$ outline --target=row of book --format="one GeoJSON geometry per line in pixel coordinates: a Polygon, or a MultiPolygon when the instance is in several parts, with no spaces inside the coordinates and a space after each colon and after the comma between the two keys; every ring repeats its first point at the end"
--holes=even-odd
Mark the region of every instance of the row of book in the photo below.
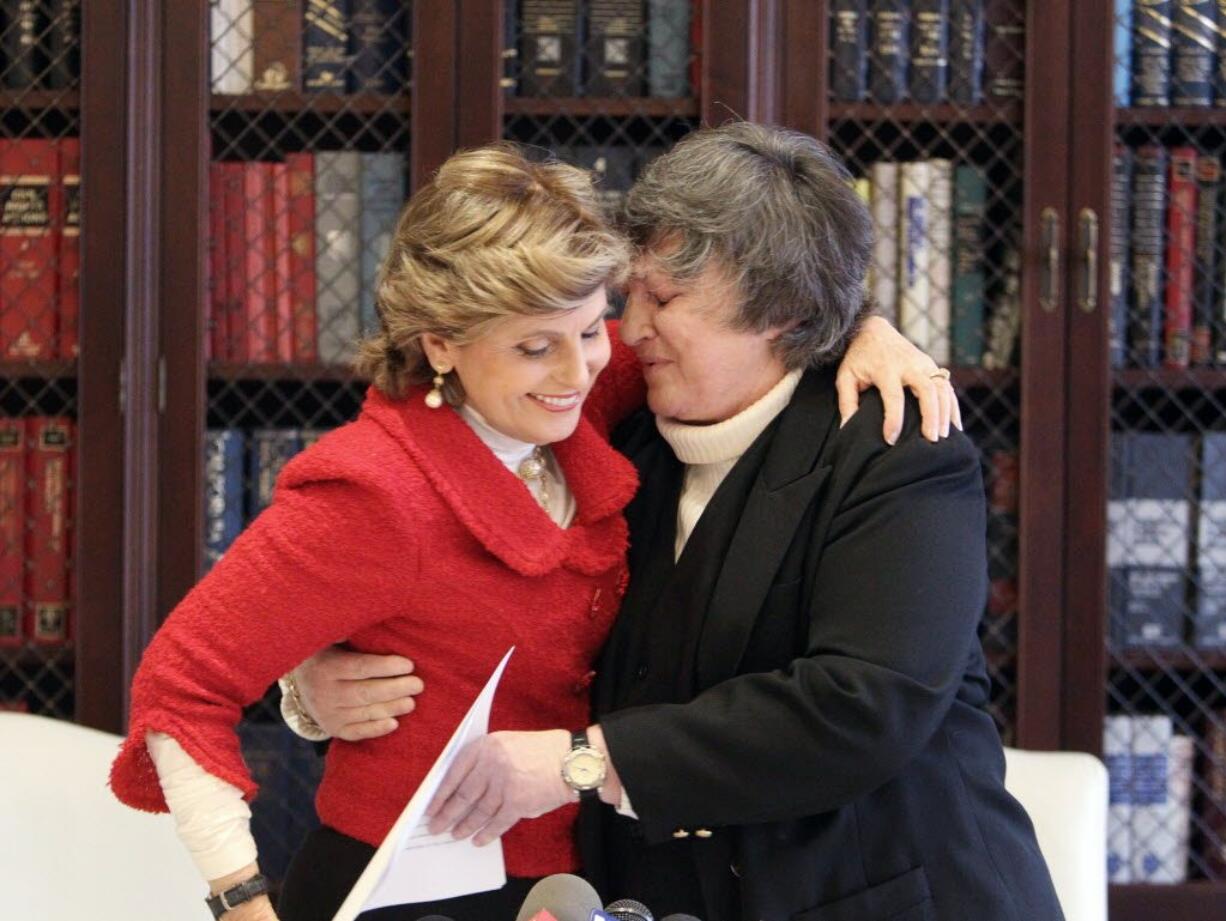
{"type": "Polygon", "coordinates": [[[1109,345],[1112,366],[1187,368],[1191,366],[1226,365],[1226,195],[1220,160],[1187,145],[1168,149],[1152,144],[1134,150],[1118,144],[1113,155],[1112,236],[1110,243],[1111,303],[1109,345]]]}
{"type": "Polygon", "coordinates": [[[343,151],[289,154],[283,162],[213,162],[210,174],[210,296],[208,300],[206,358],[222,362],[344,364],[352,358],[358,337],[377,328],[375,293],[378,269],[386,253],[405,197],[405,160],[403,154],[343,151]]]}
{"type": "Polygon", "coordinates": [[[80,242],[80,140],[71,138],[57,141],[29,139],[0,142],[0,360],[74,358],[78,353],[80,242]]]}
{"type": "Polygon", "coordinates": [[[1107,839],[1108,877],[1111,883],[1175,884],[1188,880],[1194,815],[1203,833],[1200,851],[1192,865],[1214,875],[1226,874],[1226,709],[1210,714],[1203,737],[1206,750],[1198,766],[1195,741],[1189,736],[1175,733],[1171,717],[1164,715],[1108,715],[1104,721],[1103,757],[1109,773],[1109,801],[1107,839]]]}
{"type": "Polygon", "coordinates": [[[1115,0],[1114,67],[1114,97],[1117,105],[1143,107],[1195,107],[1226,106],[1226,32],[1226,13],[1217,0],[1115,0]]]}
{"type": "Polygon", "coordinates": [[[1024,15],[1021,4],[1000,0],[989,3],[982,0],[832,0],[830,7],[830,95],[835,101],[891,104],[908,100],[922,104],[951,103],[969,105],[1022,98],[1024,77],[1023,62],[1024,15]]]}
{"type": "Polygon", "coordinates": [[[70,639],[73,586],[71,559],[75,457],[75,422],[65,417],[30,417],[26,418],[0,418],[0,647],[20,646],[29,643],[59,645],[70,639]]]}
{"type": "Polygon", "coordinates": [[[1179,648],[1189,642],[1201,649],[1226,649],[1226,432],[1206,432],[1198,445],[1191,434],[1116,431],[1111,438],[1110,500],[1108,508],[1107,559],[1110,576],[1109,594],[1110,640],[1116,648],[1179,648]]]}
{"type": "Polygon", "coordinates": [[[277,476],[292,457],[319,439],[326,430],[291,428],[262,428],[249,431],[231,427],[220,429],[210,429],[206,432],[204,461],[205,485],[205,570],[210,569],[221,557],[241,531],[271,502],[277,476]]]}
{"type": "Polygon", "coordinates": [[[1005,278],[994,311],[987,311],[988,271],[986,246],[988,194],[986,176],[977,166],[955,165],[945,158],[900,163],[879,161],[870,167],[868,176],[857,180],[857,189],[871,207],[877,241],[868,280],[869,291],[881,312],[940,365],[1004,368],[1013,365],[1018,331],[1018,261],[1015,253],[1005,255],[1005,278]]]}
{"type": "Polygon", "coordinates": [[[246,95],[254,91],[373,92],[390,94],[404,92],[410,74],[412,6],[400,0],[210,0],[211,82],[213,93],[246,95]]]}
{"type": "Polygon", "coordinates": [[[0,0],[0,85],[13,90],[44,89],[65,89],[75,85],[80,75],[80,0],[0,0]]]}

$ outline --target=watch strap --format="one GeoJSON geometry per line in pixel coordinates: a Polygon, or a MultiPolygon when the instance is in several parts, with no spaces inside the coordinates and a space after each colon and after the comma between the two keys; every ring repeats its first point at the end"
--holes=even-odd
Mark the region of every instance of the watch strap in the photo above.
{"type": "MultiPolygon", "coordinates": [[[[585,728],[571,733],[571,752],[581,748],[592,748],[585,728]]],[[[581,803],[590,803],[598,800],[599,793],[598,789],[576,789],[581,803]]]]}
{"type": "Polygon", "coordinates": [[[231,888],[206,898],[206,902],[215,919],[220,919],[225,913],[238,906],[270,891],[270,885],[268,880],[263,874],[257,874],[231,888]]]}

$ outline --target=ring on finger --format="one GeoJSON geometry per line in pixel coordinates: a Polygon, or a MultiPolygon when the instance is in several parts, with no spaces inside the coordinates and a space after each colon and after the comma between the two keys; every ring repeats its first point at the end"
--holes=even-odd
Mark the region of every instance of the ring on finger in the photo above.
{"type": "Polygon", "coordinates": [[[941,367],[930,373],[929,377],[934,379],[939,378],[949,382],[951,376],[950,369],[941,367]]]}

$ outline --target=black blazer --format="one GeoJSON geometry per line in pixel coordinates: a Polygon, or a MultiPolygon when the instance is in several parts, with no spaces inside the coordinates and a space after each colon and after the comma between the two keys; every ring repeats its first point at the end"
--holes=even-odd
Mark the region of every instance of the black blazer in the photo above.
{"type": "Polygon", "coordinates": [[[586,806],[580,829],[586,865],[607,896],[625,897],[625,843],[663,879],[699,879],[705,903],[668,906],[713,921],[875,921],[1004,921],[1052,921],[1062,916],[1029,819],[1003,788],[1004,760],[998,733],[988,712],[989,684],[976,629],[986,598],[985,503],[977,452],[960,433],[935,445],[921,439],[914,401],[897,447],[881,440],[882,406],[874,391],[840,430],[832,370],[806,372],[791,402],[739,461],[708,505],[676,565],[673,561],[676,510],[683,470],[646,412],[628,421],[616,439],[641,472],[642,488],[630,507],[632,580],[598,670],[593,704],[614,762],[640,820],[627,840],[625,821],[600,804],[586,806]],[[623,850],[611,858],[613,837],[623,850]]]}

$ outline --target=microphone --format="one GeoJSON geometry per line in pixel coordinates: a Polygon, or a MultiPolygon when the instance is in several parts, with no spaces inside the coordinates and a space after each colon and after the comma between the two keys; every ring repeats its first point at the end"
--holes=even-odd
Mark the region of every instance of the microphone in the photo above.
{"type": "Polygon", "coordinates": [[[531,888],[516,917],[516,921],[532,921],[534,915],[541,911],[554,921],[589,921],[593,909],[599,909],[601,904],[597,891],[584,880],[571,874],[555,874],[539,881],[531,888]]]}
{"type": "Polygon", "coordinates": [[[605,912],[617,921],[654,921],[654,917],[648,908],[640,902],[630,899],[622,899],[605,906],[605,912]]]}
{"type": "Polygon", "coordinates": [[[434,914],[433,914],[419,918],[418,921],[454,921],[454,919],[445,916],[434,914]]]}
{"type": "Polygon", "coordinates": [[[676,913],[664,917],[661,921],[699,921],[699,919],[692,915],[680,913],[676,913]]]}

